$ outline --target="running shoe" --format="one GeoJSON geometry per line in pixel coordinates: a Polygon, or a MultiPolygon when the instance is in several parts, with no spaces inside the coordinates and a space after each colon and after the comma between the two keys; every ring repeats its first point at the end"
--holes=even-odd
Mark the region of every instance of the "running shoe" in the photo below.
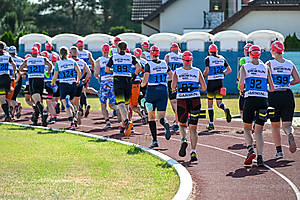
{"type": "Polygon", "coordinates": [[[230,123],[232,118],[230,112],[229,108],[226,108],[224,112],[225,112],[226,119],[227,123],[230,123]]]}
{"type": "Polygon", "coordinates": [[[293,134],[291,132],[291,135],[290,133],[288,137],[289,149],[291,153],[295,153],[297,149],[297,148],[294,138],[293,134]]]}
{"type": "Polygon", "coordinates": [[[56,117],[52,117],[48,122],[48,124],[54,124],[56,121],[56,117]]]}
{"type": "Polygon", "coordinates": [[[10,117],[8,116],[6,116],[4,121],[7,122],[11,122],[12,121],[10,117]]]}
{"type": "Polygon", "coordinates": [[[126,125],[125,126],[125,136],[130,136],[132,127],[133,127],[133,123],[131,121],[127,121],[126,125]]]}
{"type": "Polygon", "coordinates": [[[87,105],[86,108],[85,113],[85,117],[88,117],[90,110],[90,105],[87,105]]]}
{"type": "Polygon", "coordinates": [[[141,119],[143,125],[146,125],[148,122],[148,120],[146,116],[143,116],[141,119]]]}
{"type": "Polygon", "coordinates": [[[158,147],[158,142],[157,141],[153,141],[151,145],[150,144],[150,148],[158,147]]]}
{"type": "Polygon", "coordinates": [[[188,139],[184,138],[181,140],[181,144],[180,148],[179,153],[178,153],[180,157],[185,157],[186,155],[186,150],[188,145],[187,140],[188,139]]]}
{"type": "Polygon", "coordinates": [[[125,133],[125,127],[120,126],[119,130],[120,128],[120,133],[123,134],[125,133]]]}
{"type": "Polygon", "coordinates": [[[259,167],[263,167],[264,166],[264,162],[262,157],[263,156],[259,155],[257,157],[257,166],[259,167]]]}
{"type": "Polygon", "coordinates": [[[214,124],[210,123],[209,123],[206,128],[208,130],[214,130],[214,124]]]}
{"type": "Polygon", "coordinates": [[[173,131],[178,131],[179,129],[179,127],[177,123],[174,123],[172,126],[173,131]]]}
{"type": "Polygon", "coordinates": [[[65,107],[62,103],[61,107],[61,111],[65,111],[65,107]]]}
{"type": "Polygon", "coordinates": [[[279,159],[283,158],[283,152],[277,152],[275,156],[275,159],[279,159]]]}
{"type": "Polygon", "coordinates": [[[20,102],[16,107],[16,117],[18,120],[21,116],[22,106],[21,107],[20,102]]]}
{"type": "Polygon", "coordinates": [[[73,122],[72,121],[70,128],[70,130],[75,130],[76,128],[76,124],[73,122]]]}
{"type": "Polygon", "coordinates": [[[193,162],[193,161],[197,161],[198,160],[197,157],[196,152],[192,152],[190,155],[191,157],[190,161],[193,162]]]}
{"type": "Polygon", "coordinates": [[[105,130],[113,128],[111,126],[111,123],[107,123],[103,129],[105,130]]]}
{"type": "Polygon", "coordinates": [[[57,103],[55,107],[56,114],[59,114],[60,112],[60,103],[57,103]]]}
{"type": "Polygon", "coordinates": [[[82,117],[84,115],[84,111],[82,107],[80,106],[79,105],[79,110],[82,117]]]}
{"type": "Polygon", "coordinates": [[[171,136],[171,133],[169,123],[165,123],[164,125],[165,131],[165,136],[166,140],[170,140],[171,136]]]}
{"type": "Polygon", "coordinates": [[[250,151],[249,152],[246,159],[245,158],[244,165],[251,165],[252,163],[252,161],[256,156],[255,152],[252,150],[250,151]]]}

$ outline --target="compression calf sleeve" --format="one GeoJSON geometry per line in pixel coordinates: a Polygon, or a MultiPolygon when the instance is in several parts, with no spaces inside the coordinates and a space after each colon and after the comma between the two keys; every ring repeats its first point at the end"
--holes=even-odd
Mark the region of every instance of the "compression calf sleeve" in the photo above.
{"type": "Polygon", "coordinates": [[[157,141],[157,135],[156,122],[154,121],[149,121],[149,126],[153,140],[153,141],[157,141]]]}
{"type": "Polygon", "coordinates": [[[208,108],[209,118],[210,122],[213,122],[214,120],[214,113],[213,108],[208,108]]]}
{"type": "Polygon", "coordinates": [[[244,129],[244,135],[245,141],[247,146],[252,146],[253,144],[253,139],[251,131],[247,129],[244,129]]]}
{"type": "Polygon", "coordinates": [[[263,151],[264,143],[264,139],[263,134],[264,133],[260,132],[255,134],[256,138],[256,143],[257,155],[262,155],[263,151]]]}

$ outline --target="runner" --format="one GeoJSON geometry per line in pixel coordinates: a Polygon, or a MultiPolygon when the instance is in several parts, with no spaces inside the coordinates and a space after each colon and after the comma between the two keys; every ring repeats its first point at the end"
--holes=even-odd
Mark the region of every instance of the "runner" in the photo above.
{"type": "Polygon", "coordinates": [[[24,60],[24,61],[20,67],[20,71],[23,72],[25,71],[25,68],[27,68],[29,81],[29,92],[34,103],[34,113],[32,119],[33,125],[37,125],[39,114],[41,115],[42,119],[42,126],[47,126],[47,121],[48,113],[44,112],[44,108],[42,100],[42,96],[45,84],[44,83],[45,64],[46,65],[48,66],[48,72],[46,72],[49,76],[53,67],[52,65],[47,58],[46,58],[39,56],[39,50],[35,47],[34,46],[31,50],[31,54],[32,56],[24,60]]]}
{"type": "Polygon", "coordinates": [[[248,63],[242,66],[240,70],[241,74],[240,75],[239,86],[241,91],[245,93],[245,101],[243,111],[244,133],[245,141],[247,145],[248,153],[247,157],[244,163],[246,165],[251,165],[253,160],[256,156],[254,150],[252,132],[251,134],[253,120],[255,120],[255,135],[256,139],[257,159],[257,166],[264,166],[263,158],[262,156],[264,143],[263,134],[263,130],[264,124],[267,119],[268,97],[268,83],[270,88],[270,92],[274,92],[274,86],[270,71],[267,66],[259,61],[261,53],[260,47],[256,45],[250,46],[250,55],[251,63],[248,63]]]}
{"type": "MultiPolygon", "coordinates": [[[[54,106],[55,112],[51,117],[48,123],[52,124],[56,122],[57,120],[57,114],[61,113],[60,112],[60,104],[58,103],[60,95],[59,93],[60,93],[59,81],[56,81],[56,85],[52,87],[50,83],[50,87],[54,89],[53,92],[53,96],[52,101],[54,106]]],[[[50,59],[52,63],[52,64],[54,67],[56,63],[59,59],[59,55],[55,52],[54,51],[51,55],[50,59]]],[[[53,79],[53,74],[52,77],[53,79]]],[[[54,74],[54,71],[53,72],[54,74]]]]}
{"type": "Polygon", "coordinates": [[[48,52],[49,56],[48,58],[50,61],[51,57],[51,56],[53,52],[52,49],[53,51],[53,45],[49,42],[47,41],[45,45],[45,50],[48,52]]]}
{"type": "Polygon", "coordinates": [[[282,123],[282,128],[285,133],[288,137],[289,149],[292,153],[296,152],[297,148],[294,138],[294,130],[292,124],[295,106],[295,102],[293,93],[290,88],[290,85],[295,85],[300,83],[300,79],[299,74],[295,66],[292,61],[288,60],[283,57],[284,48],[284,44],[279,41],[274,41],[271,46],[271,54],[274,59],[267,62],[266,64],[270,69],[274,84],[275,92],[269,92],[269,106],[275,108],[275,117],[270,119],[272,123],[272,134],[276,149],[277,152],[275,156],[276,159],[283,158],[283,154],[281,144],[280,125],[280,119],[282,123]],[[293,77],[293,81],[289,81],[291,76],[293,77]]]}
{"type": "Polygon", "coordinates": [[[204,91],[206,90],[206,85],[205,81],[201,72],[198,68],[192,66],[193,56],[191,52],[185,51],[182,56],[183,64],[183,68],[177,68],[174,73],[172,83],[172,89],[175,90],[177,89],[177,111],[179,123],[181,139],[181,145],[179,153],[179,156],[184,157],[186,156],[186,149],[188,145],[187,140],[186,134],[187,130],[187,126],[189,126],[190,135],[191,141],[191,150],[190,154],[191,158],[191,161],[197,161],[197,157],[196,150],[198,136],[197,131],[198,118],[200,117],[201,104],[199,86],[201,86],[201,90],[204,91]]]}
{"type": "Polygon", "coordinates": [[[109,60],[106,67],[105,72],[107,73],[111,73],[113,72],[114,84],[113,83],[114,93],[116,98],[116,102],[118,106],[118,109],[121,115],[122,121],[123,126],[121,126],[121,132],[125,131],[125,135],[128,136],[131,134],[131,130],[133,126],[132,122],[128,120],[128,105],[131,94],[131,80],[134,80],[141,69],[141,67],[134,56],[124,53],[127,48],[127,43],[121,40],[118,44],[118,54],[113,55],[109,60]],[[132,65],[136,65],[136,71],[131,74],[131,69],[132,65]],[[111,71],[112,66],[113,67],[113,71],[111,71]]]}
{"type": "Polygon", "coordinates": [[[73,130],[77,127],[74,121],[74,108],[71,102],[74,98],[77,86],[80,84],[81,72],[79,67],[76,62],[72,59],[68,59],[68,52],[69,54],[67,47],[61,47],[60,50],[60,60],[56,62],[56,64],[54,70],[54,75],[51,84],[54,87],[58,77],[59,75],[60,89],[60,98],[66,109],[66,112],[71,125],[69,129],[73,130]]]}
{"type": "MultiPolygon", "coordinates": [[[[25,85],[25,86],[23,90],[24,91],[25,99],[26,103],[33,108],[34,111],[34,103],[29,92],[29,82],[28,73],[26,72],[22,72],[21,74],[22,76],[23,81],[24,79],[25,85]]],[[[26,54],[28,55],[25,55],[24,59],[26,60],[27,58],[31,57],[31,54],[26,54]]]]}
{"type": "MultiPolygon", "coordinates": [[[[88,52],[90,51],[84,49],[84,44],[82,40],[78,40],[76,44],[76,45],[78,48],[78,57],[79,59],[83,59],[91,68],[92,75],[94,72],[94,60],[92,56],[91,52],[88,52]]],[[[81,94],[80,103],[82,110],[85,105],[85,112],[84,114],[86,118],[89,114],[90,109],[90,105],[87,104],[87,98],[86,93],[85,91],[88,86],[88,82],[87,81],[84,85],[83,91],[81,94]]],[[[85,79],[84,75],[82,78],[85,79]]]]}
{"type": "MultiPolygon", "coordinates": [[[[252,45],[251,43],[247,43],[244,47],[244,56],[246,57],[242,57],[239,61],[239,65],[240,67],[243,66],[243,65],[251,62],[249,55],[249,50],[252,45]]],[[[243,117],[244,98],[244,94],[240,92],[239,101],[239,106],[241,118],[243,117]]],[[[237,84],[239,81],[240,75],[240,71],[239,71],[237,79],[237,84]]],[[[238,88],[239,90],[239,87],[238,88]]]]}
{"type": "MultiPolygon", "coordinates": [[[[46,103],[48,112],[50,115],[50,119],[48,123],[50,124],[54,124],[56,120],[55,105],[55,101],[53,97],[53,95],[56,91],[57,90],[57,86],[52,87],[51,85],[51,81],[53,76],[53,69],[51,69],[51,73],[50,74],[46,73],[49,71],[48,66],[45,66],[45,70],[44,77],[45,86],[46,94],[45,94],[43,99],[46,99],[46,103]]],[[[44,51],[40,53],[40,55],[48,60],[49,56],[49,53],[46,51],[44,51]]]]}
{"type": "Polygon", "coordinates": [[[104,44],[102,47],[102,56],[100,57],[96,60],[95,69],[95,78],[100,80],[100,88],[98,94],[100,100],[101,106],[101,110],[106,124],[104,128],[105,130],[111,128],[111,123],[109,119],[109,114],[107,108],[107,100],[109,101],[108,103],[110,108],[116,111],[117,111],[116,100],[113,90],[113,76],[111,73],[107,73],[105,72],[105,68],[110,58],[109,55],[110,48],[108,44],[104,44]]]}
{"type": "Polygon", "coordinates": [[[109,56],[112,56],[118,54],[118,47],[117,49],[118,44],[121,40],[120,37],[115,37],[114,42],[114,43],[111,47],[110,49],[109,56]]]}
{"type": "Polygon", "coordinates": [[[143,53],[142,51],[142,56],[140,57],[148,61],[151,61],[150,52],[149,47],[150,49],[150,46],[148,42],[146,41],[144,41],[141,45],[143,53]]]}
{"type": "Polygon", "coordinates": [[[226,89],[224,88],[223,87],[223,80],[225,76],[232,72],[231,68],[224,57],[220,55],[218,55],[218,49],[216,45],[212,43],[209,47],[209,54],[210,55],[205,58],[205,65],[204,78],[208,78],[207,85],[208,110],[210,123],[207,127],[208,130],[213,130],[214,128],[214,121],[213,100],[215,95],[216,97],[216,101],[218,108],[224,110],[227,123],[231,122],[231,118],[230,111],[225,105],[222,101],[223,96],[221,90],[226,89]]]}
{"type": "MultiPolygon", "coordinates": [[[[140,87],[142,79],[141,74],[142,76],[142,70],[137,76],[133,82],[132,80],[132,85],[131,96],[130,101],[129,101],[131,109],[138,114],[141,118],[142,122],[144,125],[147,123],[147,119],[145,113],[142,113],[142,111],[139,105],[140,87]]],[[[143,68],[147,62],[147,61],[141,58],[142,52],[143,51],[139,48],[136,48],[134,51],[134,56],[136,56],[137,60],[140,64],[143,71],[143,68]]],[[[137,67],[133,66],[132,66],[132,71],[135,71],[137,67]]],[[[131,121],[132,114],[131,114],[129,118],[131,121]]]]}
{"type": "Polygon", "coordinates": [[[16,65],[12,58],[8,55],[9,54],[4,53],[5,42],[4,44],[1,40],[0,42],[0,101],[3,112],[4,110],[5,116],[5,122],[10,122],[11,120],[10,114],[9,111],[9,106],[6,100],[6,96],[9,91],[10,91],[11,87],[11,80],[9,74],[9,64],[11,64],[13,68],[13,74],[15,74],[16,70],[16,65]]]}
{"type": "Polygon", "coordinates": [[[89,82],[91,76],[91,72],[87,64],[83,59],[79,59],[78,56],[78,51],[77,47],[71,47],[70,50],[70,54],[72,59],[76,62],[79,67],[81,71],[81,79],[80,84],[76,87],[76,91],[73,103],[75,107],[77,123],[80,125],[81,124],[81,120],[82,112],[81,114],[79,103],[82,91],[83,91],[83,86],[87,83],[89,82]]]}
{"type": "MultiPolygon", "coordinates": [[[[173,72],[178,68],[182,67],[183,65],[182,59],[182,55],[179,51],[179,47],[176,43],[172,43],[170,50],[172,51],[165,56],[165,60],[168,65],[172,71],[173,72]]],[[[172,91],[171,85],[172,77],[169,77],[167,78],[168,82],[168,93],[172,109],[174,113],[176,119],[173,124],[171,128],[175,131],[179,130],[178,122],[177,107],[176,92],[172,91]]]]}
{"type": "Polygon", "coordinates": [[[159,60],[159,52],[160,52],[158,47],[154,45],[151,47],[150,54],[152,60],[148,62],[145,66],[145,71],[144,78],[142,84],[142,88],[148,83],[146,94],[146,101],[145,105],[148,112],[149,123],[149,127],[152,135],[153,141],[150,146],[151,148],[158,147],[157,132],[155,117],[155,110],[157,110],[157,116],[161,125],[165,128],[165,137],[168,141],[171,137],[170,126],[165,117],[166,108],[168,103],[168,95],[167,80],[167,76],[172,77],[172,72],[170,68],[165,61],[159,60]]]}
{"type": "Polygon", "coordinates": [[[23,61],[23,59],[17,56],[16,46],[10,46],[8,51],[11,57],[15,63],[17,68],[17,72],[19,73],[13,74],[13,68],[11,64],[9,65],[11,78],[14,82],[13,85],[15,85],[14,89],[11,93],[11,99],[10,103],[11,109],[11,113],[12,119],[16,113],[16,117],[18,120],[21,116],[21,113],[22,107],[20,103],[16,99],[22,87],[22,78],[20,73],[19,72],[19,68],[23,61]]]}

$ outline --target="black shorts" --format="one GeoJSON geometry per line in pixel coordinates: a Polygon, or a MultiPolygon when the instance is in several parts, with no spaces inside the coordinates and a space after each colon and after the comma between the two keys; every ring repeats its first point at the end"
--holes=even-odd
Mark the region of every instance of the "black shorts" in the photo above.
{"type": "Polygon", "coordinates": [[[44,80],[44,78],[29,78],[29,92],[31,96],[34,94],[40,94],[42,96],[45,85],[44,80]]]}
{"type": "Polygon", "coordinates": [[[178,92],[172,92],[172,90],[171,85],[172,81],[168,81],[168,95],[170,100],[176,99],[177,93],[178,92]]]}
{"type": "MultiPolygon", "coordinates": [[[[179,99],[177,99],[177,111],[178,119],[180,123],[186,123],[188,119],[188,115],[189,115],[191,111],[200,111],[201,107],[201,104],[200,97],[195,97],[197,98],[179,99]]],[[[189,124],[196,125],[198,124],[198,120],[190,120],[189,124]]]]}
{"type": "Polygon", "coordinates": [[[56,81],[57,89],[57,90],[53,95],[53,97],[60,97],[60,85],[59,81],[56,81]]]}
{"type": "Polygon", "coordinates": [[[243,111],[244,104],[245,100],[244,96],[239,96],[239,107],[240,111],[243,111]]]}
{"type": "Polygon", "coordinates": [[[262,120],[258,118],[258,113],[259,109],[267,109],[268,107],[268,100],[267,98],[259,97],[246,97],[245,100],[243,110],[243,122],[245,123],[252,124],[252,123],[255,119],[255,123],[259,125],[264,125],[265,121],[262,120]]]}
{"type": "Polygon", "coordinates": [[[294,111],[295,107],[295,102],[293,92],[289,89],[285,91],[281,91],[269,92],[269,96],[268,98],[269,102],[269,106],[275,108],[275,114],[274,118],[270,118],[271,122],[280,122],[280,118],[282,121],[283,122],[292,122],[293,120],[294,111]]]}
{"type": "Polygon", "coordinates": [[[131,84],[131,78],[129,77],[125,77],[115,76],[113,82],[113,88],[116,99],[116,104],[123,103],[128,104],[131,96],[132,85],[131,84]]]}
{"type": "Polygon", "coordinates": [[[215,80],[208,80],[207,83],[207,96],[209,100],[213,99],[216,94],[216,99],[222,99],[222,97],[224,96],[220,95],[220,90],[223,86],[223,79],[219,79],[215,80]]]}
{"type": "Polygon", "coordinates": [[[46,91],[48,96],[51,95],[53,95],[53,90],[48,84],[50,83],[46,83],[45,85],[45,89],[46,91]]]}
{"type": "Polygon", "coordinates": [[[83,84],[80,85],[76,87],[75,97],[81,97],[81,95],[83,88],[83,84]]]}
{"type": "Polygon", "coordinates": [[[60,98],[61,100],[66,98],[67,94],[68,95],[70,96],[70,100],[72,100],[74,98],[76,91],[76,83],[68,84],[70,83],[60,83],[60,98]]]}
{"type": "Polygon", "coordinates": [[[168,93],[167,86],[163,85],[157,85],[155,86],[148,86],[146,92],[146,101],[152,104],[153,106],[153,110],[157,109],[157,111],[166,111],[167,106],[168,102],[168,93]]]}
{"type": "Polygon", "coordinates": [[[15,86],[13,97],[12,95],[12,100],[16,101],[16,99],[18,95],[19,94],[22,87],[22,79],[21,77],[17,83],[16,84],[16,88],[15,86]]]}
{"type": "Polygon", "coordinates": [[[10,90],[11,84],[11,80],[8,74],[2,74],[4,75],[0,75],[0,95],[6,95],[10,90]]]}

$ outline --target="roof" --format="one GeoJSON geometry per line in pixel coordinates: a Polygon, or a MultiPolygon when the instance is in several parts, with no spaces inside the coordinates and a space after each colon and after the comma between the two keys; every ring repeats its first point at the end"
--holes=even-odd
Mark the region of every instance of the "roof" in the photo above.
{"type": "Polygon", "coordinates": [[[300,0],[254,0],[250,2],[249,3],[248,5],[300,5],[300,0]]]}
{"type": "MultiPolygon", "coordinates": [[[[213,34],[218,33],[218,32],[226,30],[229,27],[234,24],[250,12],[253,11],[300,11],[300,2],[299,5],[278,4],[275,4],[271,6],[269,5],[251,5],[242,7],[242,9],[229,18],[225,20],[225,21],[215,28],[209,33],[213,34]]],[[[267,2],[267,0],[258,0],[254,2],[257,2],[258,4],[258,1],[263,2],[261,1],[267,2]]],[[[287,1],[294,1],[295,3],[295,0],[284,0],[287,1]]],[[[275,0],[271,2],[277,1],[281,1],[279,0],[275,0]]]]}
{"type": "Polygon", "coordinates": [[[132,13],[131,19],[134,21],[144,21],[144,20],[148,15],[152,13],[159,8],[162,4],[162,0],[133,0],[132,13]]]}
{"type": "Polygon", "coordinates": [[[166,2],[162,4],[162,0],[133,0],[132,13],[132,17],[130,18],[134,21],[150,21],[156,17],[168,7],[178,0],[167,0],[166,2]]]}

